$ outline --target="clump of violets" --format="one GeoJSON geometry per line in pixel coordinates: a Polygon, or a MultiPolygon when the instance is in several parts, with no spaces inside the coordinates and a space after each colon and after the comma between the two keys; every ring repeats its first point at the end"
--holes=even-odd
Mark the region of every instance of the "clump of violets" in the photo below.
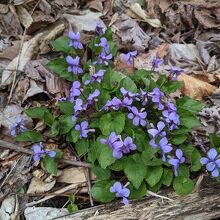
{"type": "Polygon", "coordinates": [[[137,53],[138,55],[137,50],[133,50],[135,51],[129,52],[128,53],[123,55],[123,58],[126,63],[130,66],[131,65],[133,60],[137,55],[137,53]]]}
{"type": "Polygon", "coordinates": [[[168,70],[172,75],[172,80],[177,80],[177,78],[183,71],[183,69],[178,67],[173,67],[175,66],[170,65],[170,69],[168,70]]]}
{"type": "Polygon", "coordinates": [[[155,56],[153,57],[151,62],[152,66],[151,70],[154,71],[159,67],[159,65],[163,64],[164,61],[162,60],[164,59],[158,58],[155,56]]]}
{"type": "Polygon", "coordinates": [[[95,129],[88,129],[88,125],[89,125],[87,121],[83,121],[83,122],[80,123],[82,124],[76,124],[75,126],[75,130],[80,131],[80,138],[86,138],[88,137],[88,133],[91,132],[95,132],[95,129]]]}
{"type": "Polygon", "coordinates": [[[203,157],[200,159],[200,163],[203,165],[207,165],[206,166],[207,171],[211,172],[211,173],[213,177],[217,177],[219,176],[220,160],[220,159],[217,158],[217,153],[216,149],[213,148],[209,150],[207,154],[207,157],[203,157]]]}
{"type": "Polygon", "coordinates": [[[125,187],[122,187],[122,186],[120,182],[116,182],[111,188],[110,186],[110,192],[115,193],[116,193],[116,197],[122,198],[122,202],[123,200],[124,205],[128,205],[129,204],[129,200],[127,199],[130,194],[130,190],[125,187]]]}
{"type": "Polygon", "coordinates": [[[179,165],[185,162],[185,157],[183,157],[183,153],[181,149],[177,149],[176,152],[176,157],[178,158],[174,158],[170,157],[170,159],[168,161],[169,164],[173,165],[174,173],[175,176],[178,176],[178,169],[179,165]]]}
{"type": "Polygon", "coordinates": [[[128,118],[133,120],[133,125],[138,126],[139,124],[143,126],[146,126],[147,122],[146,123],[147,112],[144,111],[144,109],[141,109],[139,113],[138,109],[134,106],[130,108],[131,113],[128,114],[128,118]]]}
{"type": "Polygon", "coordinates": [[[14,136],[14,138],[17,134],[25,132],[27,129],[25,126],[24,121],[21,115],[18,115],[16,119],[16,123],[15,121],[11,126],[10,131],[11,136],[14,136]]]}
{"type": "Polygon", "coordinates": [[[164,93],[162,91],[161,92],[159,88],[155,88],[154,87],[153,92],[148,93],[148,96],[151,97],[152,102],[158,107],[158,110],[162,110],[164,109],[164,105],[162,103],[162,98],[164,97],[164,93]]]}
{"type": "Polygon", "coordinates": [[[79,67],[79,64],[80,58],[81,57],[77,56],[74,58],[72,58],[72,57],[68,55],[66,58],[66,60],[69,66],[68,67],[68,72],[71,72],[76,75],[76,74],[80,74],[84,72],[83,71],[81,67],[79,67]]]}
{"type": "Polygon", "coordinates": [[[39,144],[34,144],[33,147],[34,152],[34,156],[33,157],[34,161],[39,161],[42,155],[43,156],[48,155],[48,156],[53,158],[54,157],[56,156],[56,152],[54,151],[50,151],[42,149],[41,145],[39,144]]]}
{"type": "Polygon", "coordinates": [[[68,34],[69,39],[70,37],[69,47],[73,47],[72,46],[76,49],[83,49],[83,46],[81,42],[80,41],[80,34],[78,31],[76,34],[70,31],[68,34]]]}

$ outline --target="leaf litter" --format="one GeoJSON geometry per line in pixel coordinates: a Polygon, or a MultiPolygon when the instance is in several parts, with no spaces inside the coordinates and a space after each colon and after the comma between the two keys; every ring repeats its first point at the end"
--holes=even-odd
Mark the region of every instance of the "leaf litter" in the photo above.
{"type": "MultiPolygon", "coordinates": [[[[81,1],[67,1],[57,0],[49,1],[43,0],[36,7],[32,15],[31,13],[37,1],[16,0],[13,5],[6,5],[0,4],[0,52],[1,93],[9,92],[14,71],[18,71],[17,77],[12,99],[10,104],[5,103],[0,112],[1,134],[7,135],[11,124],[15,120],[15,116],[31,105],[53,105],[55,97],[62,97],[67,95],[70,85],[56,76],[46,68],[46,64],[50,58],[56,56],[50,44],[51,41],[66,34],[70,26],[74,31],[81,31],[87,38],[95,28],[97,22],[106,26],[110,25],[119,49],[123,52],[129,50],[138,50],[140,54],[136,59],[134,68],[150,69],[151,55],[156,55],[165,59],[167,66],[171,64],[184,68],[184,73],[177,78],[185,84],[180,92],[193,98],[206,101],[206,106],[199,115],[202,126],[194,131],[194,141],[196,145],[202,147],[208,145],[207,130],[220,135],[219,89],[220,81],[220,36],[219,32],[220,26],[220,5],[218,0],[206,1],[183,1],[173,2],[166,0],[161,1],[145,0],[141,6],[135,0],[124,1],[120,0],[114,1],[100,1],[94,0],[81,4],[81,1]],[[18,49],[21,44],[21,34],[26,34],[21,50],[18,49]],[[42,98],[35,101],[37,95],[42,98]]],[[[50,178],[40,169],[36,175],[37,170],[30,163],[30,156],[15,157],[14,162],[2,163],[14,153],[8,150],[1,152],[0,163],[1,169],[0,180],[4,185],[0,192],[0,198],[6,201],[11,190],[23,190],[36,195],[35,199],[41,198],[35,193],[53,192],[57,187],[62,189],[63,184],[86,183],[87,179],[83,171],[74,167],[59,166],[60,175],[50,178]],[[14,169],[13,164],[18,161],[14,169]]],[[[38,209],[29,208],[24,211],[27,219],[33,219],[37,217],[29,216],[32,212],[38,213],[38,209]]],[[[52,212],[57,213],[60,209],[42,207],[42,216],[52,212]]],[[[64,146],[67,157],[75,158],[74,152],[68,147],[64,146]]],[[[127,65],[122,63],[119,56],[117,62],[118,71],[123,68],[128,69],[127,65]]],[[[28,121],[26,124],[38,125],[41,121],[28,121]]],[[[1,213],[6,207],[2,204],[1,213]]],[[[28,197],[28,201],[32,202],[32,197],[28,197]]],[[[168,75],[166,68],[162,70],[168,75]]],[[[130,72],[135,72],[131,67],[130,72]]]]}

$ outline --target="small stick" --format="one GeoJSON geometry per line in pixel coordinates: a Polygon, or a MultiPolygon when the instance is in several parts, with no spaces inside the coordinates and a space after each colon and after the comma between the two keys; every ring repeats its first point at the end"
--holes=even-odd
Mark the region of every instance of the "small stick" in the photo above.
{"type": "MultiPolygon", "coordinates": [[[[34,155],[34,152],[32,150],[26,149],[22,147],[18,146],[8,142],[0,140],[0,147],[12,150],[23,153],[31,155],[34,155]]],[[[57,159],[58,162],[59,160],[59,162],[75,166],[84,167],[89,168],[90,166],[90,164],[85,162],[78,161],[74,161],[66,159],[57,159]]]]}
{"type": "Polygon", "coordinates": [[[147,190],[147,192],[149,195],[163,199],[166,199],[170,201],[174,201],[174,200],[164,196],[159,195],[151,191],[147,190]]]}
{"type": "Polygon", "coordinates": [[[85,170],[87,179],[88,190],[90,202],[91,207],[92,206],[94,206],[93,197],[92,199],[91,190],[91,180],[90,171],[91,170],[87,169],[85,170]]]}
{"type": "Polygon", "coordinates": [[[52,198],[65,192],[76,188],[78,185],[79,184],[73,183],[75,184],[71,184],[65,187],[54,192],[56,195],[53,195],[47,196],[37,201],[28,203],[25,205],[28,207],[36,205],[52,198]]]}

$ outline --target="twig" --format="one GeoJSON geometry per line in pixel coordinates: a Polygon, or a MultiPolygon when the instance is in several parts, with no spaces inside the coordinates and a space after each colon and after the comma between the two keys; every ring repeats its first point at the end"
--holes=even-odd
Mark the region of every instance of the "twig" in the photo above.
{"type": "MultiPolygon", "coordinates": [[[[22,147],[18,146],[8,142],[0,140],[0,147],[12,150],[23,153],[31,155],[34,155],[34,152],[32,150],[26,149],[22,147]]],[[[89,168],[90,166],[91,165],[85,162],[78,161],[74,161],[66,159],[57,159],[57,161],[63,163],[75,166],[84,167],[89,168]]]]}
{"type": "MultiPolygon", "coordinates": [[[[19,47],[19,51],[18,58],[16,66],[16,70],[14,71],[14,75],[11,88],[10,90],[10,94],[9,95],[7,105],[10,102],[12,95],[15,85],[16,78],[18,69],[19,67],[21,55],[22,50],[24,42],[25,36],[27,31],[27,27],[25,27],[25,29],[23,33],[21,43],[19,47]]],[[[30,14],[32,17],[32,15],[34,12],[36,8],[40,2],[42,0],[38,0],[30,14]]]]}
{"type": "Polygon", "coordinates": [[[159,195],[151,191],[147,190],[147,192],[149,195],[163,199],[169,200],[170,201],[174,201],[174,200],[164,196],[159,195]]]}
{"type": "Polygon", "coordinates": [[[25,204],[27,205],[25,206],[29,206],[28,207],[36,205],[52,198],[65,192],[76,188],[76,186],[77,186],[79,185],[75,183],[70,185],[69,185],[65,187],[54,192],[56,195],[53,195],[47,196],[37,201],[25,204]]]}
{"type": "Polygon", "coordinates": [[[85,171],[87,179],[88,190],[90,202],[91,207],[92,206],[94,206],[93,197],[92,199],[91,190],[91,182],[90,169],[86,169],[85,171]]]}

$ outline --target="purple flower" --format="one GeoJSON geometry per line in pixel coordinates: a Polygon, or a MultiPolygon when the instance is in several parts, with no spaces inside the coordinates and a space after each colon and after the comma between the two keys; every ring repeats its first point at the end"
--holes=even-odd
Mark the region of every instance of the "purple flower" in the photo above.
{"type": "Polygon", "coordinates": [[[11,130],[10,132],[11,136],[15,136],[14,137],[18,134],[16,133],[22,133],[26,131],[27,129],[25,126],[23,119],[21,115],[18,115],[16,119],[16,123],[15,121],[11,126],[10,130],[11,130]]]}
{"type": "Polygon", "coordinates": [[[178,75],[180,75],[184,70],[181,68],[172,66],[171,64],[170,66],[170,70],[169,68],[168,72],[169,70],[172,75],[172,80],[177,80],[178,75]]]}
{"type": "Polygon", "coordinates": [[[162,160],[165,161],[166,161],[165,153],[168,153],[172,151],[172,146],[168,143],[168,139],[165,137],[164,137],[159,141],[159,145],[157,145],[157,148],[160,148],[162,152],[162,160]]]}
{"type": "Polygon", "coordinates": [[[164,95],[164,93],[159,90],[161,89],[157,88],[155,88],[152,90],[154,91],[147,94],[151,97],[153,104],[154,102],[157,106],[159,110],[163,110],[164,109],[164,105],[161,103],[161,99],[164,95]]]}
{"type": "Polygon", "coordinates": [[[79,88],[81,87],[81,83],[79,81],[75,81],[75,83],[74,81],[70,90],[70,102],[72,102],[73,104],[75,97],[81,96],[80,95],[83,90],[84,89],[79,88]]]}
{"type": "Polygon", "coordinates": [[[171,102],[167,102],[166,105],[167,107],[169,112],[176,111],[177,111],[177,109],[175,105],[171,102]]]}
{"type": "Polygon", "coordinates": [[[153,128],[154,129],[148,129],[148,133],[152,135],[153,138],[157,138],[159,136],[164,137],[166,136],[166,132],[164,131],[163,130],[165,126],[165,124],[161,121],[160,120],[157,124],[157,129],[153,128]]]}
{"type": "Polygon", "coordinates": [[[83,101],[80,99],[76,99],[74,109],[74,115],[77,116],[78,115],[80,111],[86,110],[85,106],[86,108],[86,106],[83,105],[83,101]]]}
{"type": "Polygon", "coordinates": [[[125,97],[122,101],[120,106],[123,107],[129,108],[128,109],[129,111],[131,107],[129,106],[132,104],[133,100],[128,98],[129,97],[125,97]]]}
{"type": "Polygon", "coordinates": [[[152,71],[153,71],[157,70],[155,69],[159,67],[159,65],[163,64],[164,60],[163,62],[163,59],[157,58],[155,55],[152,59],[151,63],[152,65],[152,71]]]}
{"type": "Polygon", "coordinates": [[[172,111],[174,112],[169,112],[169,110],[164,110],[162,113],[162,114],[164,117],[164,119],[167,124],[169,128],[169,130],[173,130],[178,128],[178,126],[180,123],[179,117],[177,113],[178,112],[172,111]]]}
{"type": "Polygon", "coordinates": [[[130,194],[130,190],[124,187],[123,188],[120,182],[115,182],[113,186],[111,187],[110,188],[110,192],[115,193],[116,193],[116,197],[121,197],[123,199],[123,203],[126,205],[130,204],[129,203],[128,199],[127,198],[130,194]]]}
{"type": "Polygon", "coordinates": [[[176,156],[177,158],[175,159],[171,157],[172,158],[168,160],[168,163],[172,165],[173,165],[174,171],[175,176],[178,176],[178,170],[177,172],[179,165],[180,164],[185,162],[185,157],[183,157],[183,153],[181,149],[177,149],[176,152],[176,156]]]}
{"type": "Polygon", "coordinates": [[[88,137],[88,133],[91,132],[95,132],[95,129],[88,129],[88,122],[86,121],[84,121],[79,125],[80,124],[76,124],[75,129],[76,130],[81,132],[80,137],[81,138],[86,138],[88,137]]]}
{"type": "Polygon", "coordinates": [[[144,110],[142,109],[139,113],[137,108],[133,106],[133,107],[130,108],[130,111],[133,113],[129,113],[128,116],[129,119],[133,119],[133,123],[136,127],[137,125],[138,127],[139,123],[143,126],[146,126],[147,123],[145,119],[146,119],[147,115],[147,113],[142,111],[144,110]]]}
{"type": "Polygon", "coordinates": [[[116,97],[115,96],[112,100],[108,101],[107,102],[102,108],[103,110],[107,110],[107,111],[111,108],[114,110],[119,110],[119,108],[120,108],[122,103],[121,100],[116,97]]]}
{"type": "Polygon", "coordinates": [[[135,150],[136,148],[136,146],[133,142],[132,138],[130,137],[126,137],[123,142],[123,145],[122,149],[123,153],[128,154],[131,150],[135,150]]]}
{"type": "Polygon", "coordinates": [[[90,83],[91,83],[95,81],[99,83],[101,83],[101,82],[103,78],[104,72],[103,70],[99,70],[98,72],[92,75],[91,76],[89,80],[86,80],[84,84],[87,85],[90,83]]]}
{"type": "Polygon", "coordinates": [[[50,157],[54,157],[56,156],[56,152],[55,151],[51,151],[43,150],[41,146],[38,144],[34,144],[33,147],[34,152],[34,156],[33,157],[34,161],[39,161],[41,156],[44,155],[48,155],[50,157]]]}
{"type": "Polygon", "coordinates": [[[68,99],[66,97],[62,97],[60,98],[56,98],[57,102],[67,101],[66,100],[68,99]]]}
{"type": "Polygon", "coordinates": [[[69,64],[68,68],[68,72],[73,72],[74,75],[75,73],[75,75],[79,73],[83,73],[83,72],[82,68],[78,66],[79,64],[80,57],[78,55],[77,57],[73,59],[71,56],[67,56],[66,59],[67,63],[69,64]]]}
{"type": "Polygon", "coordinates": [[[133,98],[137,95],[135,94],[130,92],[123,87],[121,88],[120,89],[121,92],[124,96],[125,97],[133,101],[133,98]]]}
{"type": "Polygon", "coordinates": [[[217,153],[216,149],[213,148],[209,150],[207,154],[208,157],[203,157],[200,159],[200,163],[203,165],[207,164],[206,165],[206,167],[207,171],[208,171],[212,172],[212,176],[214,177],[218,177],[219,176],[219,172],[218,168],[220,167],[220,159],[217,159],[217,153]]]}
{"type": "Polygon", "coordinates": [[[76,34],[70,31],[68,34],[68,36],[70,39],[69,46],[72,47],[72,46],[77,49],[83,49],[83,46],[81,42],[80,41],[80,34],[78,31],[76,34]]]}
{"type": "Polygon", "coordinates": [[[146,106],[148,102],[148,92],[146,92],[141,89],[140,88],[141,93],[139,95],[141,99],[143,107],[144,106],[146,106]]]}
{"type": "Polygon", "coordinates": [[[87,105],[89,105],[93,103],[93,101],[98,101],[96,98],[99,96],[100,92],[97,88],[93,93],[89,94],[88,98],[87,99],[87,105]]]}
{"type": "Polygon", "coordinates": [[[103,48],[103,51],[101,51],[107,54],[111,53],[110,52],[109,46],[106,38],[104,37],[103,36],[100,40],[100,43],[99,44],[95,44],[95,46],[99,46],[103,48]]]}
{"type": "Polygon", "coordinates": [[[115,182],[113,186],[111,187],[110,188],[110,192],[115,193],[116,193],[116,197],[122,198],[123,199],[122,202],[123,200],[124,205],[128,205],[129,203],[129,202],[127,198],[130,194],[130,190],[125,187],[122,187],[122,186],[120,182],[115,182]]]}
{"type": "Polygon", "coordinates": [[[111,60],[113,56],[111,55],[113,54],[107,54],[104,52],[103,51],[100,55],[99,53],[98,60],[93,63],[96,64],[96,63],[99,64],[103,64],[104,63],[107,67],[109,60],[111,60]]]}
{"type": "Polygon", "coordinates": [[[134,51],[130,52],[129,52],[126,54],[124,54],[123,58],[125,62],[127,62],[128,65],[131,65],[132,61],[133,58],[137,56],[137,50],[134,51]]]}
{"type": "Polygon", "coordinates": [[[101,23],[98,23],[95,29],[95,33],[96,33],[100,36],[104,34],[105,33],[104,29],[104,25],[103,27],[101,23]]]}

